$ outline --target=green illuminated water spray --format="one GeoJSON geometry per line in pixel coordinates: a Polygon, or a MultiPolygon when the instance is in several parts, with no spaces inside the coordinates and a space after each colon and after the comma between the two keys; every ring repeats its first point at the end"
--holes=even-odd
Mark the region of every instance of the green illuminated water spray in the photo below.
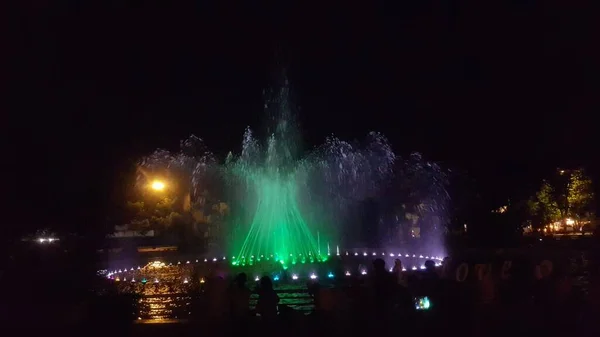
{"type": "Polygon", "coordinates": [[[243,187],[241,204],[237,211],[241,214],[235,217],[237,234],[232,243],[232,254],[238,258],[233,261],[234,265],[250,265],[263,260],[277,261],[285,266],[291,264],[320,261],[326,259],[320,252],[320,234],[315,224],[311,227],[303,215],[300,205],[298,186],[305,184],[306,177],[302,175],[306,163],[294,157],[298,141],[294,137],[294,128],[288,105],[287,88],[284,88],[272,103],[277,111],[277,124],[274,132],[269,135],[266,146],[262,146],[254,137],[251,131],[247,130],[244,138],[242,155],[230,162],[229,168],[232,175],[236,177],[243,187]],[[313,232],[317,237],[316,241],[313,232]]]}
{"type": "MultiPolygon", "coordinates": [[[[365,147],[353,145],[333,137],[327,138],[324,144],[304,156],[298,151],[299,137],[289,105],[288,88],[284,87],[274,95],[266,106],[268,114],[275,123],[273,129],[268,132],[265,143],[260,142],[250,129],[246,130],[242,144],[242,153],[238,156],[229,155],[225,166],[226,174],[235,193],[228,199],[232,201],[232,214],[230,218],[231,238],[228,243],[230,254],[236,257],[231,263],[242,266],[269,261],[282,264],[286,268],[293,264],[325,261],[331,253],[329,242],[340,243],[340,227],[344,226],[342,214],[348,214],[348,209],[360,204],[366,196],[374,195],[390,173],[395,157],[385,138],[380,133],[370,132],[365,147]],[[322,254],[321,242],[327,242],[327,254],[322,254]]],[[[339,245],[335,251],[339,255],[339,245]]]]}

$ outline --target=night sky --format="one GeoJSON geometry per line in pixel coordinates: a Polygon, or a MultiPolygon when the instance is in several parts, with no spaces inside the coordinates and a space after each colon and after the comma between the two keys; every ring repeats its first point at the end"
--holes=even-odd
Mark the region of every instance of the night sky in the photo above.
{"type": "Polygon", "coordinates": [[[599,60],[595,11],[584,1],[482,1],[399,1],[390,6],[353,2],[328,2],[328,6],[296,6],[287,1],[256,2],[207,1],[64,1],[34,0],[18,2],[11,12],[7,56],[9,107],[2,123],[5,149],[3,164],[9,188],[4,194],[5,228],[19,232],[49,226],[79,230],[114,224],[113,208],[122,202],[122,192],[130,181],[133,162],[157,147],[176,149],[179,140],[196,133],[218,156],[239,148],[245,126],[263,126],[263,90],[275,84],[283,68],[287,69],[307,149],[318,144],[331,133],[346,139],[362,139],[371,129],[385,133],[399,155],[420,151],[425,157],[457,171],[468,172],[490,205],[532,188],[554,167],[586,165],[596,174],[597,123],[593,113],[599,109],[598,88],[599,60]]]}

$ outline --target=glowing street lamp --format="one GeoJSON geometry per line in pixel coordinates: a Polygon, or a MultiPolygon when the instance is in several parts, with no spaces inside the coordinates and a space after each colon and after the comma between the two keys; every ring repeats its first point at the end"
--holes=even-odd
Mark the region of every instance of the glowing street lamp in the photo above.
{"type": "Polygon", "coordinates": [[[165,189],[165,185],[162,181],[156,180],[152,182],[151,187],[153,190],[158,191],[163,191],[165,189]]]}

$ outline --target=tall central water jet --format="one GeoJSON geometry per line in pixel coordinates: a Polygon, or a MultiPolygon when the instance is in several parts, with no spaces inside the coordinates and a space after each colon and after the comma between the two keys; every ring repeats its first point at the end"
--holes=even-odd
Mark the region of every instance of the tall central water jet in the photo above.
{"type": "Polygon", "coordinates": [[[225,166],[229,175],[236,183],[232,184],[239,194],[237,198],[243,205],[239,204],[234,208],[239,212],[233,220],[236,229],[233,240],[233,253],[237,257],[233,264],[252,264],[263,259],[274,260],[285,265],[289,262],[293,264],[302,261],[318,261],[326,259],[320,253],[318,227],[308,225],[300,205],[301,187],[306,185],[307,161],[300,160],[296,157],[298,152],[298,139],[288,103],[288,90],[285,86],[266,106],[273,121],[276,121],[275,127],[267,139],[266,144],[261,144],[253,135],[251,130],[247,128],[244,138],[241,157],[235,158],[230,154],[225,166]]]}

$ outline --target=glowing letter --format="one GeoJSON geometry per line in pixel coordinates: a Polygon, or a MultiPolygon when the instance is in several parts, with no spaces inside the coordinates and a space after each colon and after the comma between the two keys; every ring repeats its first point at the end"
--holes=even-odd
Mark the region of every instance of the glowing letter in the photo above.
{"type": "Polygon", "coordinates": [[[459,282],[464,282],[468,276],[469,268],[467,263],[463,263],[457,268],[456,273],[456,280],[459,282]]]}

